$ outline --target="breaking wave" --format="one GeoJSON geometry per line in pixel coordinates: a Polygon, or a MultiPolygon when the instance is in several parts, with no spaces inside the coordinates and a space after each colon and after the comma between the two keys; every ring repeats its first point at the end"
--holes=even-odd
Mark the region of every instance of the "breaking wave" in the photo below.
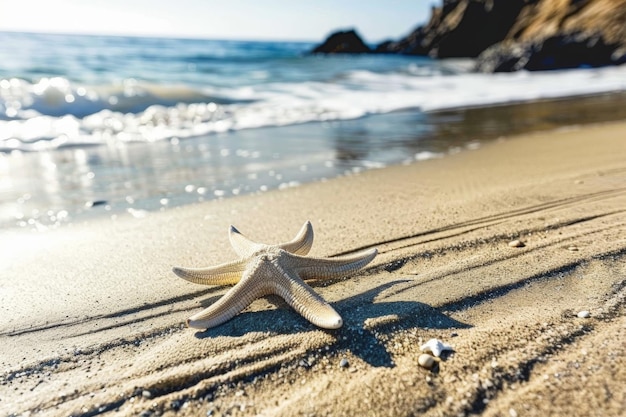
{"type": "MultiPolygon", "coordinates": [[[[403,68],[392,71],[379,71],[359,69],[343,71],[325,79],[277,82],[270,81],[238,86],[229,85],[223,87],[195,84],[168,84],[127,79],[123,82],[100,85],[73,82],[63,77],[44,77],[32,82],[18,78],[0,79],[0,151],[38,151],[64,147],[167,140],[243,129],[357,118],[372,114],[414,109],[427,112],[456,108],[493,105],[574,96],[626,91],[626,66],[536,73],[523,72],[508,74],[476,74],[459,68],[449,71],[405,61],[403,68]]],[[[267,76],[260,70],[255,73],[260,78],[267,76]]]]}

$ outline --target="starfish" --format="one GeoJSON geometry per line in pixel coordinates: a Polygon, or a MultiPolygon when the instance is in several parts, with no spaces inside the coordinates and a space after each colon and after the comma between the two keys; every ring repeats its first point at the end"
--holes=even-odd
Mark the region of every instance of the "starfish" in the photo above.
{"type": "Polygon", "coordinates": [[[219,300],[204,310],[187,319],[187,325],[194,328],[205,329],[217,326],[231,319],[258,298],[273,294],[280,296],[298,313],[315,325],[328,329],[336,329],[342,326],[343,321],[340,315],[303,280],[310,279],[328,279],[341,277],[358,270],[368,264],[378,254],[376,249],[361,252],[353,255],[335,258],[320,258],[306,257],[313,243],[313,231],[311,223],[307,221],[292,241],[275,245],[267,245],[253,242],[240,233],[235,227],[231,226],[229,232],[230,243],[240,259],[236,261],[205,268],[190,268],[174,267],[173,272],[180,277],[191,282],[204,285],[235,285],[219,300]]]}

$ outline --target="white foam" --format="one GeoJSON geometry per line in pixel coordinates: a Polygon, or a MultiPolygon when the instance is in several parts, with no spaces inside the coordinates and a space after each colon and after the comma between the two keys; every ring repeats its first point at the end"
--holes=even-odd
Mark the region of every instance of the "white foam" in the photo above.
{"type": "Polygon", "coordinates": [[[43,79],[34,84],[18,79],[0,80],[0,151],[22,150],[33,151],[80,145],[90,145],[121,142],[148,142],[236,130],[310,122],[359,118],[366,115],[408,109],[427,111],[502,104],[553,98],[626,91],[626,66],[591,69],[528,73],[492,74],[460,73],[450,75],[409,65],[406,71],[382,74],[363,70],[346,72],[342,77],[326,82],[312,81],[296,83],[271,83],[231,88],[194,89],[189,87],[148,85],[129,80],[118,85],[94,87],[73,84],[63,78],[43,79]]]}
{"type": "Polygon", "coordinates": [[[444,154],[427,151],[423,151],[419,152],[414,155],[414,159],[417,161],[423,161],[431,159],[441,158],[444,154]]]}

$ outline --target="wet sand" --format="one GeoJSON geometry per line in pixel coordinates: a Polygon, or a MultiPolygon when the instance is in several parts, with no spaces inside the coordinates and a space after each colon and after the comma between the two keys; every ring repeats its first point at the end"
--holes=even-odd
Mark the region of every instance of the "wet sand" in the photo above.
{"type": "Polygon", "coordinates": [[[185,206],[139,218],[95,219],[42,233],[7,230],[0,237],[0,365],[0,414],[5,415],[245,415],[363,415],[614,416],[626,414],[626,317],[626,123],[615,123],[502,138],[478,149],[406,166],[397,166],[283,190],[185,206]],[[312,221],[316,236],[311,256],[334,256],[376,246],[381,254],[359,274],[329,282],[312,282],[312,286],[343,315],[344,327],[334,331],[319,330],[274,297],[259,300],[228,323],[205,332],[184,328],[184,319],[217,300],[228,288],[199,286],[181,280],[170,271],[173,265],[206,266],[236,259],[226,236],[230,223],[252,239],[266,243],[289,241],[307,219],[312,221]],[[434,337],[454,346],[431,371],[419,367],[420,344],[434,337]],[[522,240],[524,247],[509,247],[511,240],[522,240]],[[589,311],[589,318],[577,317],[582,310],[589,311]]]}
{"type": "Polygon", "coordinates": [[[416,109],[373,115],[356,119],[242,130],[177,140],[84,147],[71,147],[48,152],[0,154],[0,194],[0,228],[46,229],[101,216],[114,216],[132,209],[159,211],[203,201],[226,198],[334,178],[359,171],[446,155],[493,141],[501,137],[592,124],[626,120],[626,93],[607,94],[509,104],[492,107],[464,108],[424,113],[416,109]]]}

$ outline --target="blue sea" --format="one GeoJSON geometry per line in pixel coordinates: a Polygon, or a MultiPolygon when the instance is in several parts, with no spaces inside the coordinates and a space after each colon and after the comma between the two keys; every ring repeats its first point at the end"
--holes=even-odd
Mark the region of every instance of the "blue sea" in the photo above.
{"type": "MultiPolygon", "coordinates": [[[[42,231],[95,215],[144,217],[152,212],[201,201],[287,188],[393,164],[414,163],[479,146],[487,139],[534,127],[549,128],[579,123],[582,110],[570,111],[562,104],[532,104],[533,112],[509,105],[523,103],[541,103],[546,100],[614,94],[626,92],[626,66],[538,73],[480,74],[472,72],[472,60],[432,60],[428,58],[387,55],[336,56],[308,55],[313,43],[147,38],[48,34],[0,33],[0,228],[25,228],[42,231]]],[[[617,106],[605,101],[607,110],[617,106]]]]}

